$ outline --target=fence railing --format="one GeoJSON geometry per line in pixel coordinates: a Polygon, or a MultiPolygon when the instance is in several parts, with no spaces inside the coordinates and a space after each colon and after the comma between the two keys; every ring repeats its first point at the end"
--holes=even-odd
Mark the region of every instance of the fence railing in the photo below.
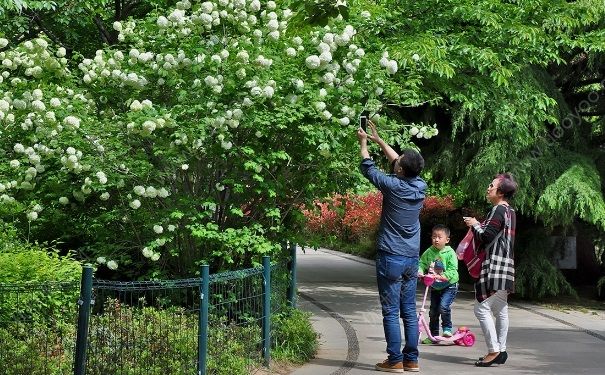
{"type": "Polygon", "coordinates": [[[295,244],[290,247],[290,261],[271,264],[269,257],[263,257],[263,267],[254,268],[210,275],[208,266],[201,266],[200,278],[155,281],[121,282],[93,279],[91,267],[84,267],[81,283],[48,283],[9,285],[0,283],[0,375],[46,374],[107,375],[160,375],[210,374],[227,364],[233,368],[232,373],[247,373],[253,367],[269,364],[271,345],[271,315],[283,311],[296,304],[295,244]]]}

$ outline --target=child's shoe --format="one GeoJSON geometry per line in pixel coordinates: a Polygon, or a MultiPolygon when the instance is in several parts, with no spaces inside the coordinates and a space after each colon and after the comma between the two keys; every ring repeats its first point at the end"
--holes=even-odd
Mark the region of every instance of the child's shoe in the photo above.
{"type": "Polygon", "coordinates": [[[452,331],[449,329],[444,329],[443,332],[443,337],[448,337],[448,338],[453,336],[452,331]]]}
{"type": "Polygon", "coordinates": [[[433,341],[428,337],[427,337],[420,342],[423,344],[428,345],[433,344],[433,341]]]}

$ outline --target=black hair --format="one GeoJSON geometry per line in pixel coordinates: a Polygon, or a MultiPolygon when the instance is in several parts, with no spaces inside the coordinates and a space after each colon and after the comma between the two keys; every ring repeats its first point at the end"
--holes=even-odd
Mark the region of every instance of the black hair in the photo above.
{"type": "Polygon", "coordinates": [[[450,229],[445,225],[441,224],[437,224],[432,228],[431,232],[438,231],[443,231],[446,235],[446,237],[450,238],[450,229]]]}
{"type": "Polygon", "coordinates": [[[400,157],[397,162],[402,169],[405,177],[417,177],[420,173],[424,167],[425,162],[423,158],[417,150],[411,149],[404,149],[400,157]]]}

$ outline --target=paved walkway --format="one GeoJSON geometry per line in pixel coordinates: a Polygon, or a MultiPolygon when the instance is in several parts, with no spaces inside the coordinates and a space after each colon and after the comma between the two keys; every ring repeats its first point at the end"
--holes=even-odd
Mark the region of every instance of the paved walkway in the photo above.
{"type": "MultiPolygon", "coordinates": [[[[568,313],[542,308],[529,304],[513,303],[509,310],[510,324],[508,348],[509,358],[505,365],[486,369],[474,367],[473,362],[487,351],[484,339],[473,312],[473,295],[469,290],[460,292],[453,306],[453,321],[455,326],[467,325],[477,336],[477,343],[472,347],[437,345],[420,345],[420,372],[446,375],[463,374],[577,374],[598,375],[605,374],[605,313],[568,313]]],[[[299,307],[312,313],[312,321],[315,328],[321,335],[320,339],[321,347],[315,359],[306,365],[294,371],[291,375],[341,375],[376,374],[374,364],[386,358],[384,336],[376,286],[374,262],[361,258],[324,249],[300,251],[298,257],[299,307]]]]}

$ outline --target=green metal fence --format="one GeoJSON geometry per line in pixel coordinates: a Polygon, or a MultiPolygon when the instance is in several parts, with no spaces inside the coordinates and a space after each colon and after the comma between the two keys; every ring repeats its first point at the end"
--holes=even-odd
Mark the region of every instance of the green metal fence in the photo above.
{"type": "Polygon", "coordinates": [[[133,282],[121,282],[92,279],[92,269],[84,268],[81,283],[51,283],[19,285],[0,285],[0,374],[13,375],[64,374],[87,375],[161,375],[237,373],[246,374],[253,368],[270,363],[271,315],[282,311],[295,304],[295,246],[290,247],[291,261],[271,264],[268,257],[264,258],[262,267],[209,275],[208,266],[202,266],[200,278],[176,280],[133,282]]]}
{"type": "Polygon", "coordinates": [[[72,369],[76,344],[76,329],[78,305],[74,302],[78,299],[79,288],[78,283],[47,282],[12,285],[0,284],[0,374],[7,375],[46,374],[73,374],[72,369]]]}

